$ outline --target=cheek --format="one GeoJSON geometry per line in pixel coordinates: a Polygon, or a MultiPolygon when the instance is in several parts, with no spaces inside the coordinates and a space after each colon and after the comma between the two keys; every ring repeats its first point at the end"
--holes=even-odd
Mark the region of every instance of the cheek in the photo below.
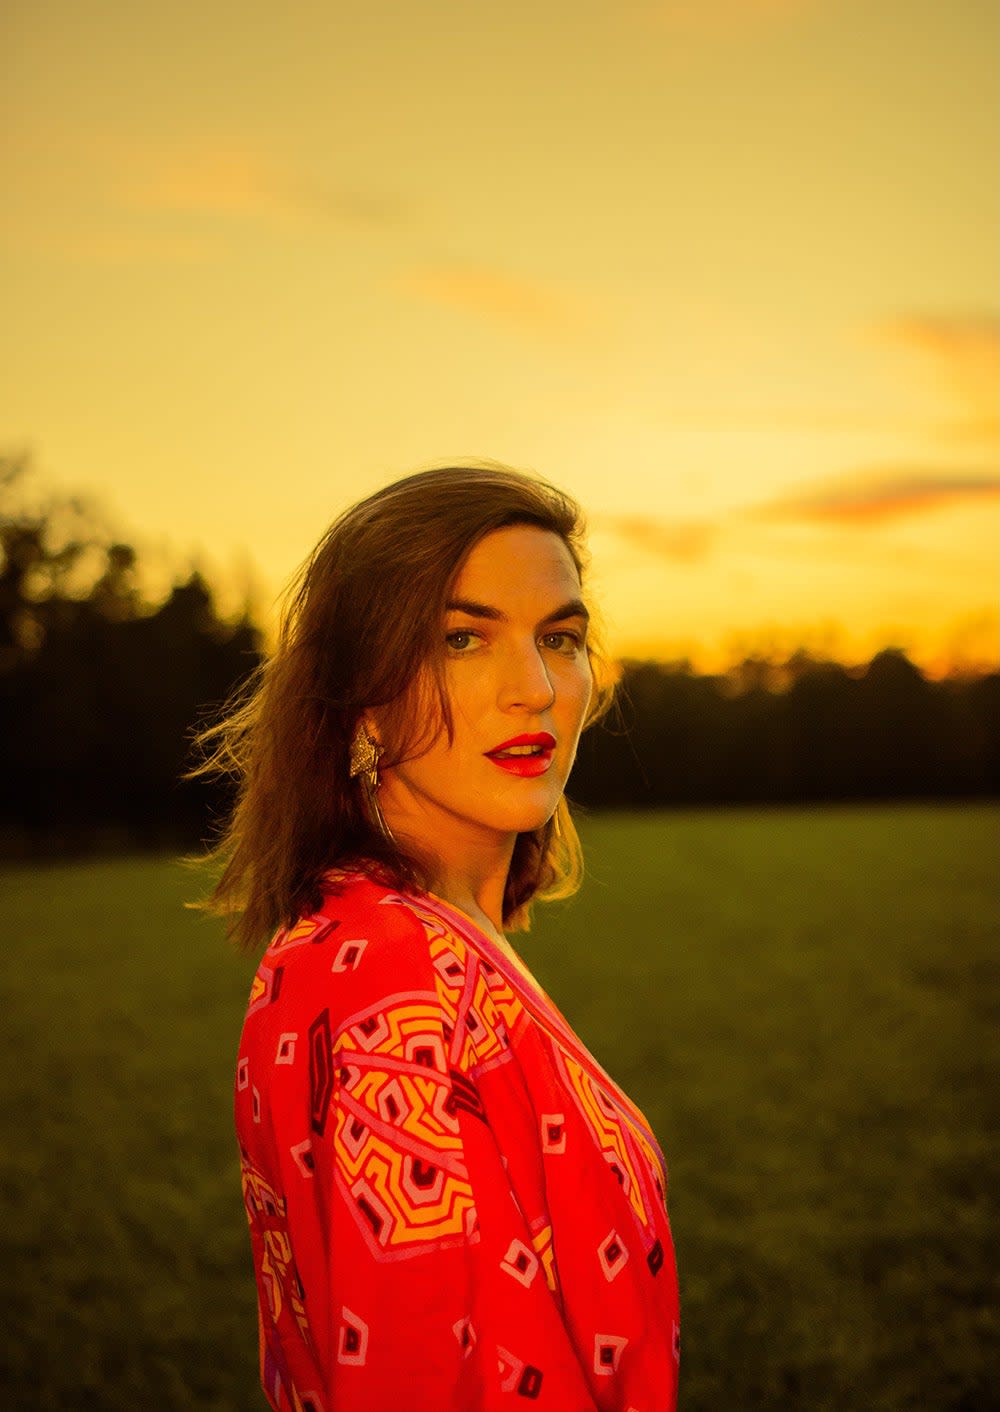
{"type": "Polygon", "coordinates": [[[593,679],[589,661],[584,660],[582,663],[576,664],[566,683],[564,697],[567,711],[567,715],[571,715],[577,729],[581,728],[590,702],[593,686],[593,679]]]}
{"type": "Polygon", "coordinates": [[[463,670],[451,670],[446,677],[448,700],[457,739],[466,729],[474,730],[488,713],[495,698],[495,687],[482,670],[470,670],[472,663],[462,663],[463,670]]]}

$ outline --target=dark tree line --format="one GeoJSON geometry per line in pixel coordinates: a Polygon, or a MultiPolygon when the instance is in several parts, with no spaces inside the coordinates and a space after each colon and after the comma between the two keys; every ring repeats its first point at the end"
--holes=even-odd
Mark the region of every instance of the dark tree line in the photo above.
{"type": "MultiPolygon", "coordinates": [[[[142,602],[135,547],[111,535],[93,509],[66,497],[26,508],[24,461],[7,461],[0,472],[0,849],[31,854],[99,846],[195,846],[227,801],[222,786],[182,781],[194,731],[260,661],[261,635],[247,614],[234,624],[219,617],[210,586],[191,571],[158,606],[142,602]]],[[[618,706],[608,721],[584,735],[570,793],[591,808],[916,797],[980,797],[1000,794],[1000,675],[929,682],[901,651],[888,648],[860,670],[799,654],[783,664],[747,660],[720,677],[698,675],[685,665],[626,663],[618,706]]]]}
{"type": "Polygon", "coordinates": [[[945,797],[985,797],[1000,794],[1000,674],[929,681],[899,649],[885,649],[860,670],[799,654],[781,665],[747,660],[722,677],[696,675],[685,667],[648,663],[626,664],[615,713],[583,737],[571,789],[574,798],[593,807],[766,803],[945,797]]]}
{"type": "Polygon", "coordinates": [[[138,557],[134,547],[110,536],[95,513],[80,501],[61,499],[28,509],[23,500],[24,462],[0,463],[0,771],[0,846],[11,852],[51,852],[98,846],[193,846],[205,837],[211,817],[226,805],[224,787],[180,779],[191,763],[191,733],[259,662],[261,633],[246,615],[234,624],[219,617],[210,587],[198,572],[189,572],[158,607],[144,604],[136,584],[138,557]]]}

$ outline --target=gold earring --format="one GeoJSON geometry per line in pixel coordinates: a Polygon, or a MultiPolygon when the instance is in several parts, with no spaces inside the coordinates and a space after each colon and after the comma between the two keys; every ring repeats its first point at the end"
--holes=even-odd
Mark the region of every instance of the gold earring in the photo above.
{"type": "Polygon", "coordinates": [[[353,779],[360,775],[364,777],[369,790],[373,793],[379,786],[378,766],[382,751],[380,744],[370,735],[364,723],[359,722],[350,746],[349,776],[353,779]]]}
{"type": "Polygon", "coordinates": [[[395,845],[395,840],[384,818],[378,799],[379,775],[378,768],[383,746],[369,733],[363,721],[358,724],[350,745],[349,766],[350,779],[361,778],[369,818],[388,843],[395,845]]]}

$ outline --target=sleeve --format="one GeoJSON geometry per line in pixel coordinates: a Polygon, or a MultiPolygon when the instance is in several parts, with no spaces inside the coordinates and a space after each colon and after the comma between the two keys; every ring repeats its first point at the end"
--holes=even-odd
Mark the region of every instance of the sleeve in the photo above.
{"type": "Polygon", "coordinates": [[[262,1383],[275,1412],[490,1412],[531,1407],[556,1412],[593,1412],[595,1404],[563,1321],[547,1255],[545,1215],[527,1220],[510,1181],[505,1144],[538,1129],[533,1114],[518,1122],[515,1109],[530,1104],[523,1084],[511,1083],[512,1133],[497,1131],[480,1098],[466,1040],[457,1033],[449,980],[431,958],[425,929],[406,909],[380,907],[377,918],[348,919],[322,939],[305,942],[299,956],[264,976],[260,1010],[249,1013],[238,1068],[237,1116],[260,1310],[262,1383]]]}

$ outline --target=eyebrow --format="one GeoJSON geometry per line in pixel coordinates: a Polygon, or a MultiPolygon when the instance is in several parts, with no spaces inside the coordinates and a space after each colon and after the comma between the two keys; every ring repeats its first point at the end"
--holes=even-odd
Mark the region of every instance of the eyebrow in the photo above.
{"type": "MultiPolygon", "coordinates": [[[[508,621],[507,615],[496,607],[464,599],[455,599],[447,602],[445,611],[463,613],[470,617],[499,622],[508,621]]],[[[540,620],[539,627],[573,618],[580,618],[587,622],[590,615],[584,603],[577,598],[566,602],[540,620]]]]}

